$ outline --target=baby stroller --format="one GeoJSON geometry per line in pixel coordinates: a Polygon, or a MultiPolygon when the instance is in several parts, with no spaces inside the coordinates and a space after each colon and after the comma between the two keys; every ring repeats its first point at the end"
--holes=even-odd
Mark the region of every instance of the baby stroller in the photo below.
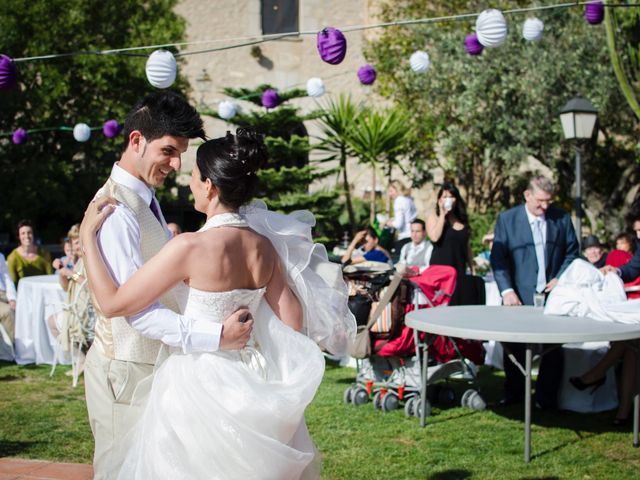
{"type": "MultiPolygon", "coordinates": [[[[373,323],[371,329],[373,351],[368,357],[358,361],[358,373],[355,381],[344,393],[343,401],[357,405],[367,403],[372,396],[374,408],[389,411],[397,409],[401,401],[405,402],[405,412],[407,416],[419,414],[421,379],[420,369],[421,359],[415,348],[416,341],[413,330],[404,325],[404,314],[416,308],[430,308],[447,305],[455,287],[456,273],[453,268],[445,266],[431,266],[425,272],[411,279],[404,279],[397,283],[398,289],[393,295],[386,317],[390,317],[396,328],[387,327],[388,333],[385,338],[380,333],[385,322],[384,314],[373,323]]],[[[464,352],[457,352],[460,357],[455,359],[444,357],[445,351],[440,358],[447,358],[443,363],[429,367],[429,383],[448,379],[451,375],[463,373],[475,381],[475,373],[463,358],[464,352]]],[[[437,385],[429,391],[431,400],[443,403],[452,403],[454,398],[452,389],[437,385]]],[[[444,341],[432,348],[450,345],[444,341]]],[[[476,342],[476,349],[481,350],[480,342],[476,342]]],[[[394,285],[391,281],[389,288],[394,285]]]]}

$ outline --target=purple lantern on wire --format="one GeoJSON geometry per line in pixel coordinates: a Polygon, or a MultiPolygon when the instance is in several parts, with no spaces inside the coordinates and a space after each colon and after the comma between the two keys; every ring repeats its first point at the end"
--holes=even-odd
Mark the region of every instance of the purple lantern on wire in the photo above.
{"type": "Polygon", "coordinates": [[[268,89],[263,92],[261,99],[261,102],[263,106],[269,109],[274,108],[278,106],[280,102],[280,98],[277,91],[274,89],[268,89]]]}
{"type": "Polygon", "coordinates": [[[605,12],[604,9],[604,5],[602,1],[590,1],[585,7],[584,16],[588,23],[594,25],[599,24],[603,21],[605,12]]]}
{"type": "Polygon", "coordinates": [[[108,138],[115,138],[119,133],[121,129],[117,121],[112,119],[106,121],[103,125],[103,134],[108,138]]]}
{"type": "Polygon", "coordinates": [[[466,36],[464,42],[465,47],[465,51],[470,55],[480,55],[484,49],[483,45],[479,42],[477,34],[475,32],[466,36]]]}
{"type": "Polygon", "coordinates": [[[336,65],[342,62],[346,55],[347,49],[347,42],[343,33],[338,29],[331,27],[326,27],[317,34],[317,48],[321,58],[325,62],[334,65],[336,65]]]}
{"type": "Polygon", "coordinates": [[[374,67],[369,64],[366,64],[358,69],[357,75],[360,81],[364,85],[370,85],[374,83],[377,75],[374,67]]]}
{"type": "Polygon", "coordinates": [[[12,88],[16,84],[17,70],[14,61],[8,56],[0,53],[0,89],[4,90],[12,88]]]}
{"type": "Polygon", "coordinates": [[[26,131],[22,128],[17,128],[13,133],[12,137],[12,141],[15,145],[19,145],[25,142],[26,142],[28,136],[26,131]]]}

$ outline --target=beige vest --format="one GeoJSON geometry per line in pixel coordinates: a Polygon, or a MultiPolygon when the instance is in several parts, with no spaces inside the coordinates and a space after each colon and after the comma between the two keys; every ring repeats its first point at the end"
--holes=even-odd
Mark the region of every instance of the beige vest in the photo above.
{"type": "MultiPolygon", "coordinates": [[[[162,343],[143,336],[130,326],[124,317],[105,318],[94,299],[97,317],[94,343],[104,356],[118,360],[149,364],[154,364],[162,343]]],[[[130,189],[109,179],[103,188],[103,194],[113,197],[132,210],[139,224],[141,238],[139,242],[144,263],[158,253],[167,241],[164,225],[160,224],[148,206],[137,193],[130,189]]],[[[175,312],[179,312],[178,304],[173,294],[169,291],[160,299],[161,303],[175,312]]]]}

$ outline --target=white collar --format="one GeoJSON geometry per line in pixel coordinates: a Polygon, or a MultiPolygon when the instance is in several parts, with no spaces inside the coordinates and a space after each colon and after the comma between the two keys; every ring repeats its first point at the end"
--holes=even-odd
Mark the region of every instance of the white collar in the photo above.
{"type": "Polygon", "coordinates": [[[135,177],[118,165],[118,162],[115,162],[110,177],[113,181],[126,187],[132,190],[140,196],[147,205],[151,204],[151,200],[154,196],[155,190],[147,185],[139,179],[135,177]]]}
{"type": "Polygon", "coordinates": [[[527,215],[529,225],[533,225],[537,219],[540,219],[541,223],[544,224],[546,220],[544,214],[538,217],[532,214],[528,209],[526,205],[524,205],[524,208],[527,215]]]}
{"type": "Polygon", "coordinates": [[[409,245],[410,243],[412,249],[420,249],[425,247],[426,243],[426,239],[417,244],[412,243],[414,242],[409,242],[409,245]]]}

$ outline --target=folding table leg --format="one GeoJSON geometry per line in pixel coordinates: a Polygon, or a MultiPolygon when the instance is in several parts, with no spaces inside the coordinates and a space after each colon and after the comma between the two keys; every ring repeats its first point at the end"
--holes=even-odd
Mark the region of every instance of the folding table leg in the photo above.
{"type": "Polygon", "coordinates": [[[420,400],[421,404],[420,419],[420,426],[425,428],[426,422],[426,411],[427,393],[428,371],[428,347],[429,343],[427,334],[426,342],[423,344],[422,359],[422,380],[420,400]]]}
{"type": "Polygon", "coordinates": [[[525,359],[525,410],[524,414],[525,418],[524,447],[524,462],[530,463],[531,451],[531,387],[532,354],[532,348],[531,344],[526,344],[525,359]]]}

